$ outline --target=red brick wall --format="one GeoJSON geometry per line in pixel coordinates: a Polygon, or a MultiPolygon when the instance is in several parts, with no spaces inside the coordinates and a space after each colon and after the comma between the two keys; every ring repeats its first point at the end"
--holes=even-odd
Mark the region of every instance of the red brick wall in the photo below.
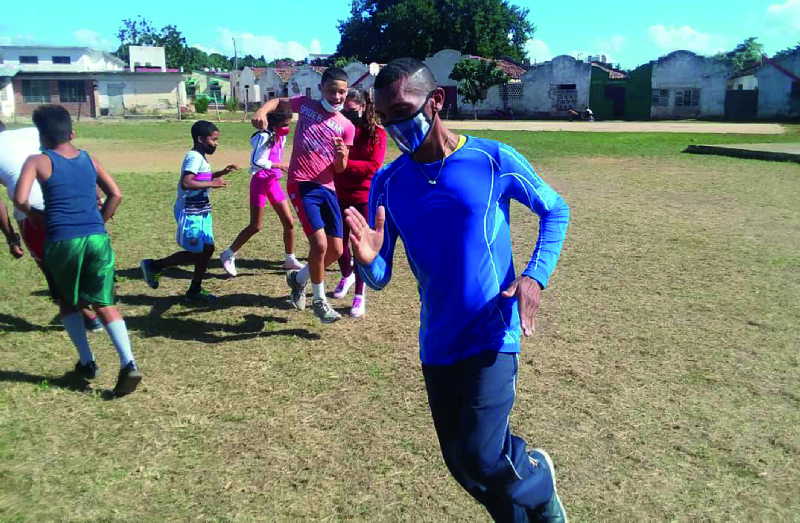
{"type": "MultiPolygon", "coordinates": [[[[50,103],[64,106],[74,118],[78,116],[79,110],[81,117],[96,117],[96,97],[94,91],[94,81],[90,79],[84,80],[85,84],[86,101],[82,103],[70,102],[72,103],[62,103],[59,96],[58,79],[45,79],[49,84],[50,103]]],[[[17,77],[13,79],[13,84],[15,103],[15,110],[18,115],[30,115],[41,104],[37,103],[26,103],[23,97],[22,82],[23,78],[17,77]]],[[[37,78],[24,78],[27,80],[40,80],[37,78]]]]}

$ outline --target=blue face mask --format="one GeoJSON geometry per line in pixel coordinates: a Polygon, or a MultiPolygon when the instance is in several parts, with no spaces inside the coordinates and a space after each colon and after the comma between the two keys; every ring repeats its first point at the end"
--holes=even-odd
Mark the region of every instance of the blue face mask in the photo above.
{"type": "Polygon", "coordinates": [[[411,117],[402,120],[384,123],[384,127],[387,132],[393,139],[400,150],[408,154],[414,154],[425,141],[432,127],[432,120],[424,113],[424,109],[431,97],[433,93],[432,91],[426,98],[424,103],[421,106],[411,117]]]}

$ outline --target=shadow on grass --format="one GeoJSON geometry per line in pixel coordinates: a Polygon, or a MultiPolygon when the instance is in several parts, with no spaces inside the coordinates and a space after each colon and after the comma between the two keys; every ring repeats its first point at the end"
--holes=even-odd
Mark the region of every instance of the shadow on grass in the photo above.
{"type": "Polygon", "coordinates": [[[60,322],[58,324],[44,325],[35,325],[22,318],[17,317],[6,314],[0,313],[0,329],[4,331],[19,332],[47,331],[62,330],[60,322]]]}
{"type": "MultiPolygon", "coordinates": [[[[193,271],[177,267],[171,267],[162,271],[161,275],[166,278],[176,279],[191,280],[193,277],[193,271]]],[[[133,280],[137,279],[142,280],[142,274],[139,266],[130,268],[116,270],[116,275],[120,277],[133,280]]],[[[225,274],[218,274],[206,272],[204,279],[225,279],[229,277],[225,274]]]]}
{"type": "Polygon", "coordinates": [[[16,371],[0,370],[0,382],[28,383],[37,386],[38,389],[44,391],[54,387],[86,394],[94,394],[107,401],[113,400],[118,398],[111,389],[93,389],[88,381],[73,371],[69,371],[61,376],[53,376],[35,375],[20,371],[16,371]]]}
{"type": "Polygon", "coordinates": [[[147,337],[161,337],[184,341],[194,341],[211,344],[240,341],[261,337],[280,336],[295,336],[311,340],[320,339],[320,335],[301,328],[269,330],[270,325],[287,323],[288,319],[268,315],[244,314],[241,322],[232,324],[189,317],[202,312],[210,312],[235,306],[248,306],[287,309],[292,308],[284,299],[248,294],[234,294],[221,297],[212,304],[205,304],[165,317],[165,313],[175,304],[187,304],[182,297],[156,297],[144,295],[124,295],[118,297],[120,302],[131,305],[153,305],[148,314],[136,316],[126,315],[125,320],[129,329],[138,331],[140,335],[147,337]]]}
{"type": "MultiPolygon", "coordinates": [[[[247,269],[264,271],[270,274],[276,274],[283,275],[286,271],[283,267],[283,262],[244,258],[236,260],[237,269],[247,269]]],[[[193,278],[193,270],[177,267],[171,267],[161,272],[162,276],[166,278],[190,280],[193,278]]],[[[116,274],[121,277],[128,279],[142,279],[141,269],[137,266],[117,270],[116,274]]],[[[228,279],[231,277],[226,274],[213,273],[207,272],[203,279],[228,279]]],[[[222,269],[219,259],[215,258],[209,263],[209,268],[222,269]]],[[[238,276],[248,276],[255,275],[255,273],[243,273],[239,272],[238,276]]]]}

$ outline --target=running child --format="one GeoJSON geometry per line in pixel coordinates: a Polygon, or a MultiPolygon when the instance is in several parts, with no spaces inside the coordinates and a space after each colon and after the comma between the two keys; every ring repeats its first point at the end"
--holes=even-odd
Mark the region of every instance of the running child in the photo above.
{"type": "Polygon", "coordinates": [[[134,392],[142,377],[134,359],[125,321],[115,306],[114,277],[115,256],[104,223],[112,218],[121,200],[121,192],[113,179],[98,162],[85,151],[77,149],[71,142],[74,137],[70,115],[64,107],[56,105],[42,105],[33,112],[33,121],[39,131],[43,153],[30,156],[25,163],[15,191],[14,203],[24,214],[31,211],[30,195],[33,184],[37,180],[41,186],[46,212],[46,241],[44,251],[44,264],[58,292],[63,323],[80,356],[74,371],[86,379],[94,379],[100,372],[89,344],[79,307],[87,304],[92,306],[100,318],[119,355],[120,369],[114,392],[117,397],[134,392]],[[98,209],[96,189],[98,185],[106,197],[101,210],[98,209]]]}
{"type": "Polygon", "coordinates": [[[296,258],[294,252],[294,223],[287,197],[280,184],[283,171],[288,171],[288,163],[283,163],[282,158],[286,137],[290,131],[289,125],[292,118],[291,108],[285,104],[267,116],[268,128],[259,130],[251,136],[250,142],[253,149],[251,154],[250,211],[250,223],[238,235],[229,248],[223,251],[220,257],[224,270],[231,276],[237,276],[235,261],[236,255],[243,245],[263,228],[264,210],[267,200],[280,219],[283,229],[283,237],[285,252],[284,269],[291,270],[301,269],[303,265],[296,258]]]}
{"type": "MultiPolygon", "coordinates": [[[[337,197],[342,211],[351,206],[364,216],[368,215],[369,192],[372,178],[382,165],[385,157],[387,136],[385,131],[378,126],[373,103],[370,96],[366,91],[350,87],[342,114],[350,120],[355,126],[354,144],[349,151],[348,161],[346,170],[334,176],[337,197]]],[[[366,299],[364,282],[354,269],[349,241],[349,228],[345,220],[344,229],[343,255],[338,259],[342,277],[333,294],[334,298],[340,299],[346,296],[351,286],[355,283],[355,292],[350,313],[352,317],[362,317],[366,312],[366,299]]]]}
{"type": "Polygon", "coordinates": [[[303,269],[288,271],[286,278],[291,291],[290,298],[295,308],[304,311],[306,299],[305,291],[309,278],[312,283],[314,314],[324,323],[336,322],[341,316],[328,303],[324,289],[324,270],[341,256],[343,249],[343,227],[341,213],[335,193],[333,176],[347,168],[348,149],[352,144],[355,131],[353,124],[341,114],[348,89],[348,80],[345,72],[338,68],[329,68],[323,73],[320,86],[321,100],[300,96],[289,99],[272,99],[265,103],[254,115],[252,122],[255,127],[262,129],[267,126],[267,115],[277,109],[280,102],[289,102],[293,111],[299,113],[288,174],[287,190],[310,244],[309,261],[303,269]]]}
{"type": "MultiPolygon", "coordinates": [[[[3,204],[0,204],[0,229],[4,233],[11,255],[18,259],[24,256],[22,241],[46,279],[51,296],[57,301],[57,293],[43,264],[45,238],[44,203],[41,189],[37,181],[33,181],[29,199],[32,209],[27,215],[18,209],[14,209],[14,216],[19,227],[19,233],[16,232],[3,204]]],[[[13,202],[16,186],[25,160],[30,156],[40,152],[39,131],[34,127],[6,131],[5,125],[0,121],[0,184],[6,187],[9,199],[13,202]]],[[[86,329],[93,332],[103,330],[102,324],[90,307],[81,309],[86,329]]]]}
{"type": "Polygon", "coordinates": [[[177,189],[177,197],[174,206],[174,216],[177,224],[176,241],[183,250],[161,259],[143,259],[140,264],[144,281],[153,289],[159,288],[159,275],[165,268],[183,265],[194,265],[193,279],[185,296],[192,301],[212,301],[217,297],[202,289],[202,281],[215,248],[209,189],[227,186],[223,176],[237,170],[237,166],[232,164],[217,172],[212,172],[206,156],[214,153],[218,145],[220,133],[217,127],[211,122],[201,120],[194,123],[190,130],[194,146],[184,157],[177,189]]]}

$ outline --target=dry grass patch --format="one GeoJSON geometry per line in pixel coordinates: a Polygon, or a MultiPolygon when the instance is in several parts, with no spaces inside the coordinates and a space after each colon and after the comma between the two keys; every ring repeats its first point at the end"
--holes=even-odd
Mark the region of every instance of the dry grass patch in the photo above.
{"type": "MultiPolygon", "coordinates": [[[[484,521],[487,515],[461,492],[442,464],[428,410],[417,355],[418,295],[406,263],[399,258],[394,281],[385,292],[368,294],[368,317],[322,327],[310,314],[291,311],[279,263],[282,252],[277,218],[268,213],[267,228],[242,250],[239,278],[227,279],[216,261],[206,287],[222,296],[219,308],[190,307],[178,298],[189,284],[189,272],[176,269],[154,292],[139,279],[136,267],[141,257],[166,255],[174,249],[171,210],[177,165],[159,174],[117,173],[127,199],[110,229],[118,257],[120,300],[145,377],[140,392],[119,401],[104,401],[102,390],[114,385],[117,358],[104,334],[91,336],[105,374],[87,392],[61,377],[74,363],[74,352],[61,328],[51,323],[56,309],[42,296],[43,283],[32,263],[0,256],[0,352],[0,519],[8,520],[105,519],[484,521]]],[[[533,443],[551,450],[558,466],[561,492],[574,520],[792,520],[799,511],[796,484],[800,468],[798,336],[800,281],[800,215],[796,203],[800,174],[794,165],[676,154],[664,156],[538,157],[537,167],[571,204],[573,217],[563,259],[543,302],[536,338],[526,343],[521,360],[519,400],[511,423],[533,443]]],[[[214,194],[216,237],[225,246],[247,221],[245,182],[214,194]]],[[[535,240],[535,218],[515,204],[512,227],[518,264],[528,256],[535,240]]],[[[536,146],[534,134],[518,133],[507,139],[521,150],[536,146]]]]}

